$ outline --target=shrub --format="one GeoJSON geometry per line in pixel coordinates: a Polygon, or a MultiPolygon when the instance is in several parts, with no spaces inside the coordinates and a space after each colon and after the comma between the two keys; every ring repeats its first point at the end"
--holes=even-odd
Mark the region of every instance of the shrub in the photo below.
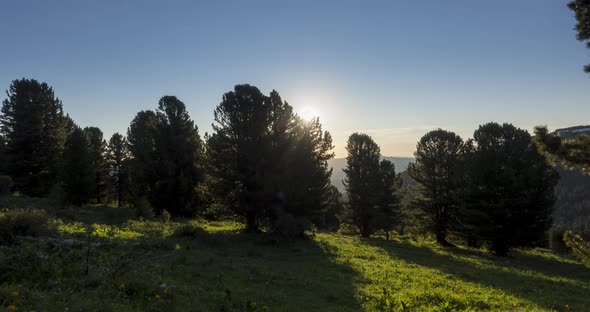
{"type": "Polygon", "coordinates": [[[0,175],[0,196],[2,195],[6,195],[10,194],[12,188],[14,184],[12,178],[9,176],[4,175],[0,175]]]}
{"type": "Polygon", "coordinates": [[[161,221],[166,223],[170,222],[172,217],[168,210],[164,209],[161,214],[160,217],[161,221]]]}
{"type": "Polygon", "coordinates": [[[12,235],[31,236],[35,237],[55,235],[55,229],[48,225],[49,215],[44,210],[32,209],[15,209],[6,211],[3,216],[0,217],[0,223],[4,229],[3,231],[9,230],[12,235]]]}
{"type": "Polygon", "coordinates": [[[175,237],[199,237],[206,233],[203,229],[193,224],[189,223],[185,224],[183,224],[177,227],[174,232],[173,235],[175,237]]]}
{"type": "Polygon", "coordinates": [[[590,242],[585,241],[583,237],[580,235],[568,230],[564,235],[564,240],[567,246],[571,248],[576,256],[579,258],[582,263],[589,267],[590,267],[590,242]]]}
{"type": "Polygon", "coordinates": [[[564,236],[566,229],[562,227],[557,227],[557,226],[550,229],[549,236],[549,246],[553,253],[562,255],[571,252],[571,248],[567,246],[564,240],[564,236]]]}
{"type": "Polygon", "coordinates": [[[136,213],[137,216],[142,218],[149,219],[153,219],[155,216],[154,210],[152,206],[149,202],[146,197],[139,197],[141,198],[137,199],[134,206],[136,213]]]}
{"type": "Polygon", "coordinates": [[[14,241],[14,235],[11,230],[10,226],[5,222],[2,221],[4,220],[0,220],[0,246],[3,245],[11,245],[14,241]]]}
{"type": "Polygon", "coordinates": [[[279,235],[283,237],[291,239],[296,238],[303,238],[306,236],[305,232],[312,229],[312,223],[308,220],[304,218],[299,218],[293,217],[291,214],[281,213],[272,225],[271,229],[271,233],[279,235]]]}

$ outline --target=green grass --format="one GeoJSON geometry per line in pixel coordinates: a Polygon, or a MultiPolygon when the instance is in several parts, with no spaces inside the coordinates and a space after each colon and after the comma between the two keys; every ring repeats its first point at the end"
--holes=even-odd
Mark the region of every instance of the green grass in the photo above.
{"type": "Polygon", "coordinates": [[[571,259],[557,256],[544,249],[517,251],[509,258],[498,258],[477,250],[461,248],[443,248],[427,241],[370,239],[321,233],[306,241],[277,241],[265,235],[243,234],[241,224],[188,220],[171,222],[128,220],[132,215],[130,210],[95,206],[73,211],[57,211],[50,222],[57,234],[49,238],[20,238],[12,247],[0,247],[0,272],[10,272],[0,291],[0,311],[13,304],[20,311],[180,311],[511,311],[588,311],[590,304],[590,270],[571,259]],[[18,291],[18,296],[11,297],[12,291],[18,291]]]}

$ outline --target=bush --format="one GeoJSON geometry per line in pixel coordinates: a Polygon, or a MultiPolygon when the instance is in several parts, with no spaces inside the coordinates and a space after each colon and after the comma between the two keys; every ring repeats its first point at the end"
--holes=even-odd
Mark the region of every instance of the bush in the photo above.
{"type": "Polygon", "coordinates": [[[164,209],[161,214],[160,217],[161,221],[165,223],[166,223],[170,222],[172,217],[168,210],[164,209]]]}
{"type": "Polygon", "coordinates": [[[549,232],[549,246],[552,251],[553,252],[560,255],[563,255],[569,252],[571,252],[571,248],[567,246],[564,240],[564,236],[566,229],[562,227],[552,227],[549,232]]]}
{"type": "Polygon", "coordinates": [[[136,200],[134,207],[136,212],[137,217],[139,217],[147,219],[153,219],[155,216],[154,210],[152,206],[149,202],[146,197],[140,197],[140,198],[136,200]]]}
{"type": "Polygon", "coordinates": [[[4,175],[0,175],[0,196],[2,195],[6,195],[10,194],[12,188],[14,184],[12,178],[9,176],[4,175]]]}
{"type": "Polygon", "coordinates": [[[5,245],[11,245],[14,241],[14,235],[10,227],[7,223],[3,222],[0,219],[0,246],[5,245]]]}
{"type": "Polygon", "coordinates": [[[312,229],[312,223],[308,220],[304,218],[299,218],[293,217],[291,214],[281,213],[272,225],[271,229],[271,233],[279,235],[283,237],[291,239],[296,238],[303,238],[307,235],[305,232],[312,229]]]}
{"type": "Polygon", "coordinates": [[[0,218],[0,227],[4,228],[2,231],[6,232],[6,228],[12,235],[31,236],[35,237],[46,236],[51,236],[55,234],[55,229],[49,226],[49,215],[44,210],[30,209],[17,209],[5,211],[0,218]]]}

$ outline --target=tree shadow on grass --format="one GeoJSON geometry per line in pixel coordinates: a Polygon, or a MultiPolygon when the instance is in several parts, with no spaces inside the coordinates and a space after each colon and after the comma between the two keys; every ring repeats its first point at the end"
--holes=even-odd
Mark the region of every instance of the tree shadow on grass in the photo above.
{"type": "Polygon", "coordinates": [[[379,239],[371,239],[366,242],[387,252],[391,258],[404,260],[411,263],[441,271],[467,282],[476,283],[496,288],[537,305],[550,309],[563,310],[567,304],[573,311],[584,311],[590,307],[590,270],[580,264],[564,261],[554,258],[520,252],[516,252],[512,258],[501,258],[468,249],[435,247],[431,248],[379,239]]]}
{"type": "Polygon", "coordinates": [[[41,296],[35,296],[37,302],[28,308],[35,309],[51,304],[59,311],[64,309],[96,311],[101,310],[115,310],[122,306],[131,311],[155,310],[176,311],[249,311],[256,307],[255,311],[289,311],[360,311],[354,297],[353,280],[356,272],[345,266],[334,262],[326,252],[310,240],[289,241],[277,240],[263,234],[249,234],[232,231],[208,232],[204,230],[186,231],[167,237],[101,238],[82,237],[73,244],[68,239],[52,240],[24,240],[22,247],[32,250],[22,256],[24,261],[38,254],[51,259],[51,263],[39,262],[43,275],[30,274],[34,266],[26,266],[17,276],[25,289],[34,285],[41,296]],[[67,298],[54,293],[55,288],[71,289],[67,298]],[[40,280],[53,282],[39,284],[40,280]],[[103,298],[114,298],[107,302],[103,298]]]}

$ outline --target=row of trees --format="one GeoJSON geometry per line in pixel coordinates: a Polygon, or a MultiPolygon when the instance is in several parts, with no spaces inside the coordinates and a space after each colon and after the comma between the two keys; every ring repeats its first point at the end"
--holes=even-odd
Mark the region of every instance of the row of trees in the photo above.
{"type": "MultiPolygon", "coordinates": [[[[554,200],[553,188],[558,180],[557,172],[548,165],[533,143],[531,137],[526,131],[507,124],[488,123],[479,127],[472,139],[465,141],[455,133],[439,129],[425,134],[417,144],[416,159],[408,168],[408,174],[416,183],[410,202],[410,208],[420,211],[422,221],[440,244],[450,245],[447,239],[450,233],[462,237],[471,245],[476,245],[486,242],[497,255],[506,255],[510,247],[529,245],[543,241],[551,224],[551,211],[554,200]]],[[[355,133],[349,137],[347,148],[348,152],[345,184],[348,195],[352,223],[356,225],[364,237],[379,229],[388,231],[401,222],[399,211],[399,179],[392,164],[385,160],[380,161],[379,147],[368,135],[355,133]]]]}
{"type": "Polygon", "coordinates": [[[326,162],[333,157],[331,135],[323,129],[318,119],[306,122],[293,113],[292,107],[275,91],[265,96],[258,88],[248,85],[239,85],[225,95],[214,113],[213,133],[202,139],[183,102],[173,96],[165,96],[161,98],[155,111],[149,110],[139,112],[132,121],[125,136],[115,132],[107,144],[101,129],[94,127],[79,128],[63,111],[62,104],[48,85],[34,80],[14,80],[2,105],[0,147],[0,156],[3,160],[0,170],[14,179],[14,190],[30,196],[46,196],[52,193],[62,193],[65,202],[76,205],[115,199],[119,204],[149,201],[156,213],[168,212],[174,216],[191,216],[210,207],[222,207],[221,212],[230,211],[245,218],[248,230],[257,231],[263,226],[292,235],[300,235],[312,224],[322,227],[333,226],[337,221],[335,216],[341,201],[339,194],[329,182],[331,172],[326,162]]]}
{"type": "MultiPolygon", "coordinates": [[[[162,96],[156,110],[140,111],[132,121],[125,136],[115,133],[107,143],[100,129],[95,127],[80,128],[63,111],[62,105],[48,85],[33,80],[14,80],[2,105],[0,157],[6,160],[1,169],[14,179],[15,190],[30,196],[43,196],[60,189],[66,202],[77,205],[115,200],[119,203],[149,202],[157,214],[167,211],[174,216],[190,216],[207,211],[218,215],[230,212],[244,218],[248,231],[257,231],[262,227],[291,236],[300,235],[313,224],[319,227],[335,228],[341,219],[356,226],[361,235],[367,237],[380,229],[387,234],[401,223],[400,204],[401,179],[391,162],[381,159],[380,147],[366,134],[354,133],[349,138],[345,185],[348,201],[345,210],[338,190],[330,184],[331,170],[326,162],[333,157],[331,135],[323,130],[318,119],[306,122],[293,113],[293,108],[274,91],[267,96],[251,85],[239,85],[225,94],[214,112],[213,132],[202,139],[183,102],[173,96],[162,96]]],[[[472,243],[488,241],[497,254],[505,254],[510,247],[528,244],[538,240],[549,226],[556,174],[539,154],[528,133],[511,125],[490,123],[480,127],[468,142],[451,132],[439,129],[425,134],[417,145],[416,162],[409,166],[408,172],[417,184],[411,201],[412,207],[423,212],[423,218],[439,243],[446,245],[449,233],[458,234],[472,243]]]]}

